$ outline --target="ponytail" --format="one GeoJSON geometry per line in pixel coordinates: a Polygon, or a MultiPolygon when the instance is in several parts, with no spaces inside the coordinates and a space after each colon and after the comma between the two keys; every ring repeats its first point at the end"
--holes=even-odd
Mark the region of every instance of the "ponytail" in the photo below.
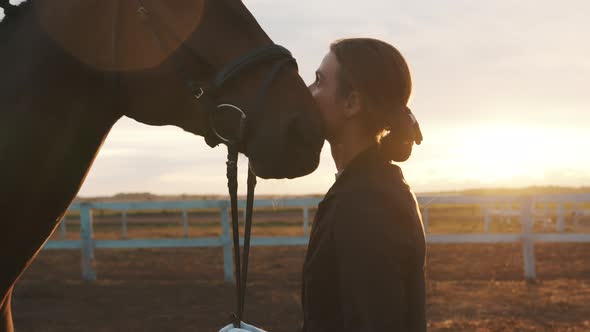
{"type": "Polygon", "coordinates": [[[395,111],[390,113],[393,114],[387,122],[386,133],[380,138],[379,143],[380,152],[383,158],[389,161],[402,162],[407,160],[411,154],[414,142],[419,145],[421,144],[423,137],[418,123],[411,111],[408,107],[404,107],[401,111],[395,111]]]}

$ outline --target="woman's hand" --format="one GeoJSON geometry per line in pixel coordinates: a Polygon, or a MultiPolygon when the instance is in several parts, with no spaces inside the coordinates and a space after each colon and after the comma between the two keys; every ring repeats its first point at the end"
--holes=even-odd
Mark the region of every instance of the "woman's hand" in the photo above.
{"type": "Polygon", "coordinates": [[[240,322],[240,328],[235,328],[233,324],[230,324],[221,329],[219,332],[266,332],[266,331],[245,323],[244,322],[240,322]]]}

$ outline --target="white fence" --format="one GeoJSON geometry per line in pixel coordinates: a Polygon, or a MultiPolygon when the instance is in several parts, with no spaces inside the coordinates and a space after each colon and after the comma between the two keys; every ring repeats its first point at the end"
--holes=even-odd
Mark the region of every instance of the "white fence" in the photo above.
{"type": "MultiPolygon", "coordinates": [[[[81,249],[82,257],[82,278],[91,281],[96,280],[94,248],[168,248],[191,247],[221,247],[223,251],[224,267],[224,279],[229,282],[233,280],[233,259],[229,217],[229,202],[224,200],[207,200],[199,201],[126,202],[122,203],[74,203],[69,210],[76,210],[80,211],[80,240],[65,240],[66,222],[62,221],[61,228],[62,240],[47,241],[43,249],[81,249]],[[185,238],[163,239],[127,239],[127,226],[126,215],[128,210],[182,210],[185,238]],[[222,234],[217,237],[188,238],[188,209],[219,209],[222,234]],[[122,240],[94,240],[92,210],[113,210],[121,212],[122,240]]],[[[418,196],[429,243],[521,243],[523,248],[524,278],[529,279],[536,279],[534,242],[590,242],[590,233],[563,233],[565,226],[565,204],[581,204],[590,202],[590,194],[569,195],[517,196],[418,196]],[[447,204],[478,205],[483,210],[484,220],[484,233],[454,234],[428,234],[429,218],[429,207],[434,204],[447,204]],[[498,234],[489,234],[489,225],[493,216],[508,218],[518,217],[521,228],[520,233],[498,234]],[[533,224],[537,218],[546,223],[548,219],[547,204],[557,205],[556,233],[533,233],[533,224]],[[498,204],[504,204],[506,208],[498,209],[498,204]],[[540,204],[545,206],[540,210],[535,207],[540,204]],[[511,209],[515,205],[519,206],[518,210],[511,209]]],[[[302,208],[302,222],[304,237],[252,237],[251,246],[307,245],[309,233],[309,207],[315,207],[321,199],[301,199],[255,200],[254,207],[302,208]]],[[[590,212],[581,208],[574,212],[580,216],[590,212]]],[[[246,203],[240,200],[239,207],[244,208],[246,203]]]]}

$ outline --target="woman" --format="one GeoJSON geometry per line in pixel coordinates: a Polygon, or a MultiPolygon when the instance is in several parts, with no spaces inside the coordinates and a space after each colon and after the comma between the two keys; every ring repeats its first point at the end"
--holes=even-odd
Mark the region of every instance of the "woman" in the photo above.
{"type": "MultiPolygon", "coordinates": [[[[316,81],[309,87],[325,120],[327,137],[338,173],[335,182],[319,205],[315,218],[303,269],[302,303],[304,315],[303,332],[352,331],[426,331],[424,266],[425,262],[425,239],[421,218],[415,197],[405,181],[400,168],[390,161],[400,162],[409,159],[414,141],[419,145],[422,137],[418,124],[407,106],[412,86],[410,72],[402,55],[391,45],[375,39],[358,38],[341,40],[333,43],[316,74],[316,81]]],[[[263,331],[245,323],[242,330],[226,327],[224,331],[263,331]]]]}

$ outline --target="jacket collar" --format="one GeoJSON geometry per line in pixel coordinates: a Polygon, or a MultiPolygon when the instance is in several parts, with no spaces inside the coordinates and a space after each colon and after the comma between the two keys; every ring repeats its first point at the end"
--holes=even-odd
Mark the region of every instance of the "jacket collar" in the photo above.
{"type": "Polygon", "coordinates": [[[335,192],[339,186],[340,186],[344,183],[348,182],[353,178],[358,176],[366,171],[369,171],[371,167],[381,163],[387,163],[380,155],[378,143],[373,143],[364,150],[357,154],[342,171],[337,174],[336,180],[326,195],[326,197],[335,192]]]}

